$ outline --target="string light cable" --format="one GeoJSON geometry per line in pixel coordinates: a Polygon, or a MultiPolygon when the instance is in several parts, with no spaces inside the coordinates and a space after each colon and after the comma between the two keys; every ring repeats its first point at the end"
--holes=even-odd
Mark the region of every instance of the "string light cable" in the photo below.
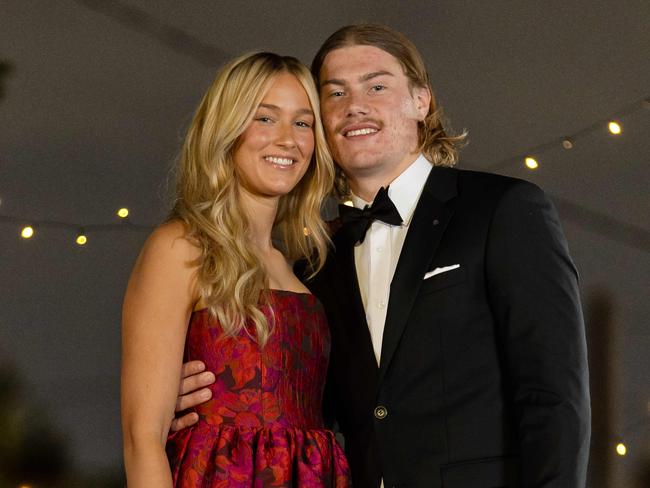
{"type": "Polygon", "coordinates": [[[28,240],[40,235],[41,230],[46,229],[61,230],[70,232],[71,236],[71,242],[75,242],[79,246],[84,246],[88,244],[90,239],[89,236],[108,231],[124,231],[149,232],[153,230],[153,226],[137,224],[132,223],[128,218],[128,209],[122,208],[115,213],[121,221],[115,223],[93,224],[80,224],[55,220],[33,219],[0,214],[0,223],[13,224],[19,230],[15,234],[23,239],[28,240]]]}
{"type": "MultiPolygon", "coordinates": [[[[154,17],[145,10],[118,0],[111,2],[104,2],[100,0],[74,0],[78,5],[108,17],[124,26],[136,31],[177,52],[192,58],[203,65],[212,68],[230,57],[227,53],[203,41],[194,35],[154,17]]],[[[650,96],[625,106],[610,118],[597,121],[579,131],[546,142],[530,148],[523,153],[500,160],[485,169],[496,171],[522,164],[531,171],[536,171],[543,162],[540,158],[541,154],[557,147],[561,147],[568,151],[574,148],[577,142],[594,132],[606,126],[612,137],[619,137],[623,130],[620,121],[625,117],[641,109],[650,110],[650,96]]],[[[564,217],[587,229],[631,247],[650,253],[650,231],[589,209],[564,199],[555,198],[564,217]]],[[[32,220],[8,216],[0,214],[0,222],[13,222],[26,225],[31,224],[33,234],[41,227],[58,227],[72,230],[78,238],[85,235],[80,228],[85,232],[92,232],[116,229],[145,230],[149,231],[154,227],[135,225],[127,221],[121,223],[84,225],[64,222],[32,220]]]]}
{"type": "MultiPolygon", "coordinates": [[[[650,254],[650,230],[624,222],[618,219],[587,208],[558,196],[551,195],[563,217],[588,230],[625,245],[650,254]]],[[[115,212],[120,219],[120,223],[100,224],[87,224],[25,218],[0,214],[0,222],[17,224],[21,226],[21,238],[30,239],[42,228],[55,228],[69,230],[74,233],[76,245],[83,246],[89,242],[88,234],[111,230],[151,231],[153,226],[132,224],[128,218],[129,212],[127,208],[121,208],[115,212]]],[[[505,159],[489,167],[490,170],[500,169],[523,160],[529,170],[534,171],[539,165],[538,159],[540,154],[552,148],[561,146],[568,150],[579,140],[606,125],[614,138],[622,131],[619,120],[635,111],[643,109],[650,110],[650,97],[627,106],[612,117],[597,122],[578,132],[528,149],[525,153],[505,159]],[[537,158],[529,155],[536,154],[537,158]]]]}
{"type": "Polygon", "coordinates": [[[510,156],[498,161],[493,164],[486,167],[487,170],[494,171],[498,171],[521,165],[522,164],[530,170],[536,170],[539,166],[539,156],[543,153],[556,148],[561,147],[568,151],[574,148],[576,143],[597,131],[601,131],[603,127],[607,127],[610,135],[615,137],[621,135],[623,131],[621,120],[630,115],[641,110],[650,110],[650,96],[636,101],[625,106],[609,117],[605,119],[598,120],[574,133],[561,136],[529,148],[524,152],[510,156]]]}

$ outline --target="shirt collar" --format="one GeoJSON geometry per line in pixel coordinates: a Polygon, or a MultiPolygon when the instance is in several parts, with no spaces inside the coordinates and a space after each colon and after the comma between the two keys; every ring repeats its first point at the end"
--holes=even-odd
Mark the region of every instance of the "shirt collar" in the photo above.
{"type": "MultiPolygon", "coordinates": [[[[430,172],[432,165],[421,153],[416,160],[408,167],[394,180],[390,184],[388,192],[389,196],[393,202],[402,218],[404,226],[408,226],[414,212],[415,208],[430,172]]],[[[367,202],[356,195],[352,194],[351,199],[354,207],[362,209],[373,202],[367,202]]]]}

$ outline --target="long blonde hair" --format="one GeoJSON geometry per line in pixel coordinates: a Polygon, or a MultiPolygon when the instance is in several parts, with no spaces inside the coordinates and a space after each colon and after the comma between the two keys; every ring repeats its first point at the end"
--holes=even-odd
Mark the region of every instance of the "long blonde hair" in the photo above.
{"type": "Polygon", "coordinates": [[[266,52],[255,52],[238,57],[222,68],[201,102],[189,127],[178,164],[176,200],[169,218],[182,220],[186,226],[186,237],[198,246],[201,252],[196,262],[196,282],[199,295],[219,322],[227,336],[235,335],[243,330],[252,335],[247,325],[253,323],[258,343],[264,345],[273,329],[261,308],[271,306],[270,297],[262,291],[268,287],[268,280],[260,260],[250,248],[248,237],[249,223],[239,198],[239,181],[233,161],[233,152],[240,137],[249,124],[274,78],[281,73],[293,74],[305,89],[314,114],[315,151],[305,175],[291,192],[280,198],[273,234],[279,241],[286,258],[291,260],[306,259],[312,272],[316,273],[323,265],[329,243],[326,227],[320,216],[322,202],[333,186],[334,165],[326,143],[320,116],[318,92],[308,69],[295,58],[266,52]]]}
{"type": "MultiPolygon", "coordinates": [[[[385,25],[368,23],[362,23],[345,26],[336,31],[324,42],[315,56],[311,66],[312,73],[318,83],[321,69],[326,57],[330,52],[340,48],[359,45],[372,46],[391,54],[400,64],[412,88],[417,87],[428,89],[431,95],[428,113],[425,119],[418,124],[419,151],[435,166],[454,166],[458,160],[458,152],[464,143],[467,136],[466,130],[458,135],[449,135],[443,125],[442,110],[436,102],[424,61],[416,47],[408,38],[399,32],[385,25]]],[[[349,196],[349,185],[341,169],[337,166],[335,186],[338,196],[342,198],[349,196]]]]}

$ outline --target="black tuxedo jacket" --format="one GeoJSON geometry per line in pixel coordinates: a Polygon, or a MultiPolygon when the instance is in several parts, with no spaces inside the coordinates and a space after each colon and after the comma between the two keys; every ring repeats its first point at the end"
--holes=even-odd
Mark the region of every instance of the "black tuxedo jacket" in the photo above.
{"type": "Polygon", "coordinates": [[[377,487],[382,477],[386,487],[431,488],[559,487],[584,487],[590,434],[590,414],[585,340],[576,273],[554,208],[539,188],[524,181],[489,174],[434,167],[417,204],[391,285],[379,368],[374,356],[356,275],[352,242],[343,226],[333,238],[335,247],[324,267],[309,285],[325,306],[333,339],[325,407],[342,431],[355,487],[377,487]],[[424,279],[426,272],[458,264],[457,268],[424,279]]]}

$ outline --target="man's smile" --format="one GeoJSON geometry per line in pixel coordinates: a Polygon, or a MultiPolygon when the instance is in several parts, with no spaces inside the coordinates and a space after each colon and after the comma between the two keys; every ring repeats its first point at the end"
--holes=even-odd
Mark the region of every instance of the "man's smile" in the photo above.
{"type": "Polygon", "coordinates": [[[362,123],[359,123],[350,125],[344,127],[340,132],[343,136],[347,138],[363,136],[376,133],[380,131],[378,124],[362,123]]]}

